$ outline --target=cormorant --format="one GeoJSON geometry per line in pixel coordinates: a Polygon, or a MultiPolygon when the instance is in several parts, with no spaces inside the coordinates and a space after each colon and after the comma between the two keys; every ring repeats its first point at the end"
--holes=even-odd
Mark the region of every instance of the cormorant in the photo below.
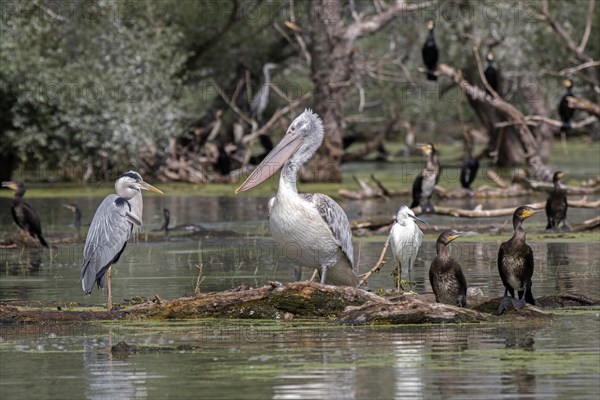
{"type": "Polygon", "coordinates": [[[435,42],[434,29],[434,21],[430,19],[427,23],[427,27],[429,31],[429,33],[425,42],[422,49],[422,56],[424,63],[427,68],[427,79],[435,81],[437,78],[435,72],[438,60],[438,50],[435,42]]]}
{"type": "Polygon", "coordinates": [[[511,239],[501,244],[498,255],[498,267],[500,276],[505,287],[505,292],[498,310],[499,315],[503,313],[509,303],[516,307],[523,307],[526,302],[535,306],[535,302],[531,291],[532,281],[532,277],[534,269],[534,261],[533,252],[530,246],[526,242],[526,234],[522,227],[523,221],[541,211],[541,209],[534,209],[528,206],[521,206],[516,209],[513,216],[514,233],[511,239]],[[518,300],[514,300],[514,293],[515,289],[518,293],[518,300]],[[509,292],[512,298],[507,297],[509,292]]]}
{"type": "Polygon", "coordinates": [[[548,223],[546,229],[553,229],[557,228],[562,221],[563,225],[566,229],[566,216],[568,207],[565,190],[562,186],[560,180],[565,174],[561,171],[556,171],[553,176],[554,189],[549,196],[546,203],[546,209],[545,207],[548,223]]]}
{"type": "Polygon", "coordinates": [[[478,159],[472,157],[470,150],[462,163],[460,177],[461,186],[465,189],[472,190],[471,185],[474,181],[476,177],[479,166],[479,162],[478,159]]]}
{"type": "Polygon", "coordinates": [[[558,109],[560,117],[562,122],[561,131],[567,131],[571,129],[570,121],[574,115],[575,109],[569,106],[567,98],[573,96],[572,88],[573,84],[570,79],[565,79],[563,82],[566,92],[561,99],[559,105],[558,109]]]}
{"type": "Polygon", "coordinates": [[[169,229],[170,217],[170,210],[165,207],[164,209],[163,207],[163,218],[164,216],[163,222],[159,230],[165,232],[165,234],[168,234],[169,229]]]}
{"type": "Polygon", "coordinates": [[[463,235],[463,233],[455,231],[445,231],[438,237],[436,245],[437,255],[431,264],[429,271],[429,277],[432,288],[436,297],[436,302],[462,307],[465,307],[467,303],[467,283],[460,265],[451,256],[446,247],[452,241],[463,235]]]}
{"type": "Polygon", "coordinates": [[[216,161],[215,166],[220,175],[224,176],[228,176],[230,173],[232,168],[231,165],[231,159],[230,155],[227,151],[224,144],[220,143],[218,145],[218,156],[216,161]]]}
{"type": "Polygon", "coordinates": [[[77,234],[78,239],[80,235],[81,219],[82,217],[81,212],[79,208],[76,204],[72,203],[70,204],[64,204],[63,206],[73,213],[74,217],[74,220],[72,225],[75,229],[77,234]]]}
{"type": "MultiPolygon", "coordinates": [[[[490,50],[486,55],[487,67],[484,72],[484,75],[487,81],[490,86],[495,92],[499,94],[498,90],[499,82],[499,74],[497,70],[493,65],[494,57],[493,53],[490,50]]],[[[491,94],[486,88],[486,90],[490,96],[491,94]]]]}
{"type": "Polygon", "coordinates": [[[421,151],[428,157],[425,168],[418,174],[413,184],[412,193],[413,200],[410,209],[420,205],[423,213],[430,212],[434,212],[434,208],[430,201],[433,191],[435,185],[439,179],[440,166],[437,151],[435,147],[431,142],[422,146],[421,151]]]}
{"type": "Polygon", "coordinates": [[[29,204],[22,200],[26,191],[24,184],[20,182],[7,181],[2,183],[2,187],[6,187],[15,191],[12,201],[13,203],[11,210],[14,222],[23,230],[33,237],[38,239],[41,245],[48,248],[48,245],[42,234],[41,225],[40,220],[33,208],[29,204]]]}

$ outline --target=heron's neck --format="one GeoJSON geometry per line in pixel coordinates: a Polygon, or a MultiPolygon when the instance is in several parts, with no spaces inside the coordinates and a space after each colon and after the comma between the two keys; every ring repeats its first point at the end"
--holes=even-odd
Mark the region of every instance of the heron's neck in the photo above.
{"type": "Polygon", "coordinates": [[[270,81],[270,74],[269,69],[265,69],[263,72],[264,76],[264,82],[266,86],[270,81]]]}
{"type": "Polygon", "coordinates": [[[131,206],[131,212],[132,212],[142,220],[143,204],[142,196],[141,192],[137,192],[132,198],[127,200],[131,206]]]}

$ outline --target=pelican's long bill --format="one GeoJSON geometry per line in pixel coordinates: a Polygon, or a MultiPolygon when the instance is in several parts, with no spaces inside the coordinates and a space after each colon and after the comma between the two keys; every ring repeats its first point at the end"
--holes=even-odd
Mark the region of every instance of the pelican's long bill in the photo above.
{"type": "Polygon", "coordinates": [[[243,183],[240,187],[236,189],[236,194],[242,191],[245,191],[255,187],[262,183],[275,174],[284,164],[298,149],[301,146],[302,142],[299,132],[288,131],[277,145],[254,170],[243,183]]]}
{"type": "Polygon", "coordinates": [[[141,181],[137,183],[140,188],[145,190],[149,190],[160,194],[164,194],[162,191],[147,183],[143,181],[141,181]]]}
{"type": "Polygon", "coordinates": [[[3,182],[2,183],[2,187],[4,187],[14,190],[18,189],[17,188],[17,183],[13,181],[5,181],[3,182]]]}

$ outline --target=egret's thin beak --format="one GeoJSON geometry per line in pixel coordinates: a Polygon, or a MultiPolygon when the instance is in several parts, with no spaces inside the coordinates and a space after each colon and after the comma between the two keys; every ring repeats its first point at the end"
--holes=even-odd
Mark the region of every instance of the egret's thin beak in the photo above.
{"type": "Polygon", "coordinates": [[[408,215],[412,218],[416,220],[425,224],[428,224],[428,222],[416,216],[408,215]]]}
{"type": "Polygon", "coordinates": [[[5,187],[13,190],[17,190],[17,183],[13,181],[6,181],[2,182],[2,187],[5,187]]]}
{"type": "Polygon", "coordinates": [[[245,191],[257,186],[265,181],[276,173],[283,165],[298,149],[302,143],[298,132],[288,132],[277,145],[254,170],[236,191],[236,194],[242,191],[245,191]]]}
{"type": "Polygon", "coordinates": [[[143,181],[139,181],[141,182],[138,182],[138,186],[142,189],[147,190],[161,194],[165,194],[162,191],[147,183],[143,181]]]}

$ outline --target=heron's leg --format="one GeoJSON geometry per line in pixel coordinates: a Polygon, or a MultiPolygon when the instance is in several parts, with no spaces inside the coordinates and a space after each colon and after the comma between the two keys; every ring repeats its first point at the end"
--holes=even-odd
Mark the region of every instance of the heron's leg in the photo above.
{"type": "Polygon", "coordinates": [[[327,270],[328,266],[326,265],[322,265],[321,270],[321,279],[320,283],[323,284],[325,284],[327,270]]]}
{"type": "Polygon", "coordinates": [[[302,272],[302,267],[300,266],[296,266],[294,269],[294,278],[296,282],[300,281],[301,280],[302,272]]]}
{"type": "Polygon", "coordinates": [[[408,266],[409,284],[409,289],[412,293],[413,289],[412,276],[411,270],[412,272],[412,257],[409,257],[408,266]]]}
{"type": "Polygon", "coordinates": [[[397,283],[397,289],[399,293],[401,289],[404,290],[403,286],[402,288],[401,273],[401,265],[399,261],[397,263],[396,269],[397,267],[397,277],[396,275],[397,283]]]}
{"type": "Polygon", "coordinates": [[[109,311],[112,310],[112,304],[111,285],[111,278],[112,266],[109,266],[108,270],[106,274],[107,278],[108,298],[107,306],[109,311]]]}

